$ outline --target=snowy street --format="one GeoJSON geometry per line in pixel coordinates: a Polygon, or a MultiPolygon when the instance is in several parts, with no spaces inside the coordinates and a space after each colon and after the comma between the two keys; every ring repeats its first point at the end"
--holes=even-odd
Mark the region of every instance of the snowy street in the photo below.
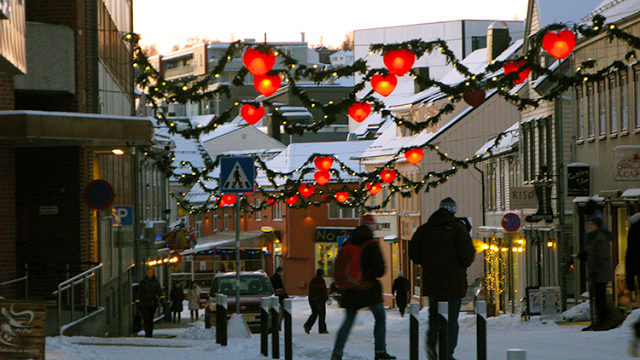
{"type": "MultiPolygon", "coordinates": [[[[260,353],[260,334],[253,334],[250,339],[230,337],[226,347],[215,344],[215,329],[205,330],[203,320],[185,327],[169,329],[156,329],[153,339],[143,338],[143,331],[137,337],[123,338],[53,337],[46,338],[46,360],[107,359],[130,360],[151,359],[156,360],[195,359],[217,359],[252,360],[265,359],[260,353]]],[[[640,309],[629,316],[621,327],[607,332],[581,332],[584,323],[570,325],[542,324],[537,316],[524,323],[519,316],[505,315],[488,319],[488,358],[493,360],[506,359],[507,349],[526,349],[527,360],[539,360],[628,359],[627,347],[631,334],[630,323],[640,316],[640,309]]],[[[297,360],[330,359],[335,335],[343,317],[342,311],[335,303],[327,307],[327,322],[329,334],[319,335],[316,322],[309,335],[304,333],[303,324],[311,313],[305,297],[296,297],[293,302],[293,358],[297,360]]],[[[373,359],[373,317],[369,311],[360,311],[345,350],[344,360],[358,360],[373,359]]],[[[387,314],[387,351],[401,359],[409,359],[409,316],[401,317],[397,309],[388,309],[387,314]]],[[[461,314],[459,343],[454,355],[457,360],[476,360],[476,348],[475,315],[461,314]]],[[[424,335],[427,324],[427,307],[420,312],[421,340],[420,359],[426,359],[424,348],[424,335]]],[[[280,332],[280,358],[284,360],[284,333],[280,332]]],[[[183,322],[190,317],[186,309],[182,314],[183,322]]],[[[230,327],[229,334],[234,332],[230,327]]]]}

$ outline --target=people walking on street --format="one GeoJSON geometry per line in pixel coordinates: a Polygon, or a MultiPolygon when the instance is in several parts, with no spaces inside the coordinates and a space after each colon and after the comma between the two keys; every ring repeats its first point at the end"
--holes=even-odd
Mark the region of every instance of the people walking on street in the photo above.
{"type": "Polygon", "coordinates": [[[191,318],[191,322],[197,321],[199,318],[199,314],[198,312],[200,308],[200,304],[202,291],[196,281],[192,281],[190,288],[187,294],[188,306],[190,312],[191,318]]]}
{"type": "Polygon", "coordinates": [[[319,333],[324,334],[328,333],[325,320],[326,316],[326,302],[328,298],[328,293],[325,281],[323,277],[324,273],[323,269],[317,269],[315,277],[310,281],[309,290],[309,295],[308,299],[310,306],[312,312],[308,319],[303,326],[306,333],[309,334],[317,318],[318,320],[319,333]]]}
{"type": "Polygon", "coordinates": [[[434,360],[438,358],[436,345],[438,340],[438,302],[448,302],[448,359],[453,359],[453,354],[457,345],[459,325],[458,320],[462,299],[467,293],[467,269],[473,262],[475,258],[475,249],[468,230],[454,215],[457,210],[457,205],[452,198],[448,197],[441,201],[439,209],[432,214],[426,223],[420,226],[414,234],[409,244],[409,256],[412,261],[422,267],[423,289],[423,295],[429,297],[429,316],[427,336],[427,360],[434,360]]]}
{"type": "Polygon", "coordinates": [[[279,329],[281,329],[283,318],[283,314],[284,308],[283,310],[284,301],[288,296],[285,290],[283,281],[282,276],[284,273],[283,267],[277,267],[275,272],[270,279],[275,295],[279,297],[279,329]]]}
{"type": "Polygon", "coordinates": [[[408,295],[410,288],[410,284],[408,280],[404,277],[403,272],[399,271],[398,276],[394,281],[392,287],[392,293],[396,298],[396,303],[399,309],[400,313],[403,318],[405,311],[408,301],[408,295]]]}
{"type": "MultiPolygon", "coordinates": [[[[629,218],[630,225],[627,236],[627,251],[625,259],[626,280],[626,284],[629,291],[633,291],[637,289],[637,280],[636,276],[640,275],[640,212],[639,212],[629,218]]],[[[629,355],[633,357],[640,357],[640,353],[638,352],[638,348],[640,345],[640,319],[633,324],[633,335],[629,347],[629,355]]]]}
{"type": "Polygon", "coordinates": [[[138,308],[142,314],[143,326],[145,333],[145,337],[152,337],[154,324],[154,316],[158,305],[164,306],[164,296],[162,292],[162,288],[156,277],[155,278],[153,268],[148,268],[146,277],[141,280],[138,286],[138,298],[136,302],[138,308]]]}
{"type": "Polygon", "coordinates": [[[390,359],[396,359],[396,357],[388,354],[386,350],[386,313],[383,305],[382,288],[381,283],[376,279],[383,276],[386,269],[383,257],[377,241],[368,241],[374,238],[371,228],[366,225],[359,225],[353,232],[351,236],[342,246],[352,245],[363,246],[360,257],[360,266],[364,281],[367,285],[366,289],[356,288],[347,288],[341,289],[341,307],[345,308],[345,318],[337,333],[332,354],[331,360],[342,360],[343,352],[351,329],[355,320],[358,310],[367,306],[375,318],[375,323],[373,331],[375,356],[375,360],[390,359]]]}
{"type": "Polygon", "coordinates": [[[181,319],[181,313],[183,309],[184,292],[183,291],[182,284],[178,281],[176,281],[172,289],[170,294],[171,306],[172,322],[176,323],[180,323],[181,319]]]}

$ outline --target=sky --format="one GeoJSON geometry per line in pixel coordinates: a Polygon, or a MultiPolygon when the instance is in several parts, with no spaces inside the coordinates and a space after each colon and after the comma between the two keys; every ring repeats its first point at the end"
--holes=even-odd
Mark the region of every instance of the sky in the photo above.
{"type": "Polygon", "coordinates": [[[366,2],[329,0],[318,2],[298,2],[275,0],[270,2],[253,0],[231,1],[189,0],[134,0],[133,4],[134,10],[134,32],[142,35],[142,44],[156,44],[161,52],[169,51],[173,45],[183,43],[189,38],[198,37],[225,42],[251,38],[263,42],[266,35],[268,41],[301,41],[301,32],[305,32],[305,40],[311,45],[339,46],[348,32],[354,30],[425,23],[451,20],[470,19],[522,20],[526,17],[527,0],[446,0],[414,0],[392,1],[371,0],[366,2]]]}
{"type": "MultiPolygon", "coordinates": [[[[143,360],[212,359],[262,360],[272,357],[271,342],[269,338],[269,357],[260,356],[260,334],[252,334],[249,338],[240,336],[244,333],[230,324],[228,346],[223,347],[215,343],[215,328],[205,329],[203,320],[189,324],[189,313],[186,309],[182,314],[184,327],[175,329],[155,329],[153,338],[144,338],[142,331],[138,337],[120,338],[67,337],[61,336],[46,338],[46,360],[143,360]]],[[[534,316],[528,321],[522,321],[519,315],[504,315],[487,318],[487,359],[506,359],[508,349],[521,349],[526,351],[526,359],[545,360],[615,360],[632,359],[627,354],[627,347],[632,336],[631,324],[640,318],[640,308],[631,313],[620,327],[609,331],[597,332],[580,330],[589,322],[576,322],[565,325],[559,325],[551,321],[541,322],[540,316],[534,316]]],[[[318,334],[317,322],[308,334],[304,334],[303,325],[310,313],[307,297],[295,297],[292,303],[292,328],[293,358],[297,360],[325,360],[329,359],[338,328],[344,318],[343,311],[335,302],[327,308],[327,328],[330,334],[318,334]]],[[[359,311],[345,349],[344,360],[371,360],[375,356],[372,332],[374,321],[370,311],[359,311]]],[[[409,315],[401,317],[397,309],[388,309],[386,316],[386,340],[388,353],[397,356],[399,360],[409,360],[409,315]]],[[[459,341],[454,356],[458,359],[476,359],[476,315],[461,313],[459,341]]],[[[428,310],[425,306],[419,313],[420,335],[420,359],[426,359],[424,337],[428,324],[428,310]]],[[[585,302],[569,310],[573,319],[579,314],[588,314],[588,303],[585,302]]],[[[280,358],[284,359],[284,334],[280,332],[280,358]]]]}

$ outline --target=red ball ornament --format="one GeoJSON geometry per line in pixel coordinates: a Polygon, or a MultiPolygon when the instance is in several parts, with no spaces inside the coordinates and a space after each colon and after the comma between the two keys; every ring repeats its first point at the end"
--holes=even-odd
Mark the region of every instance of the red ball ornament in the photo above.
{"type": "Polygon", "coordinates": [[[518,72],[518,79],[513,82],[516,84],[520,84],[524,82],[530,74],[531,70],[530,68],[526,68],[519,71],[519,69],[527,63],[523,60],[522,61],[514,62],[514,61],[506,63],[504,67],[504,71],[505,75],[514,72],[518,72]]]}
{"type": "Polygon", "coordinates": [[[414,64],[415,60],[415,54],[411,50],[405,49],[398,50],[392,50],[386,53],[383,57],[384,64],[391,73],[397,76],[402,76],[408,72],[414,64]]]}
{"type": "Polygon", "coordinates": [[[334,197],[338,202],[343,203],[348,200],[349,196],[349,193],[345,191],[343,192],[336,192],[334,195],[334,197]]]}
{"type": "Polygon", "coordinates": [[[564,30],[559,33],[549,32],[544,35],[542,42],[542,46],[549,54],[558,59],[563,59],[567,57],[571,53],[574,48],[576,44],[576,35],[569,30],[564,30]]]}
{"type": "Polygon", "coordinates": [[[327,184],[331,177],[330,173],[327,171],[318,171],[314,174],[314,178],[316,182],[320,185],[323,185],[327,184]]]}
{"type": "Polygon", "coordinates": [[[332,166],[333,162],[333,158],[331,157],[325,157],[319,156],[315,158],[314,163],[315,167],[320,171],[328,171],[332,166]]]}
{"type": "Polygon", "coordinates": [[[235,194],[225,194],[227,195],[223,195],[220,202],[220,206],[235,204],[237,198],[235,194]]]}
{"type": "Polygon", "coordinates": [[[361,103],[355,102],[349,107],[348,112],[350,117],[355,121],[359,123],[363,121],[370,115],[371,111],[371,105],[368,103],[361,103]]]}
{"type": "Polygon", "coordinates": [[[424,155],[424,153],[423,149],[419,148],[415,148],[409,150],[404,153],[405,157],[409,163],[414,164],[414,165],[419,163],[422,159],[424,155]]]}
{"type": "Polygon", "coordinates": [[[251,49],[246,50],[243,56],[243,62],[248,71],[256,76],[263,75],[270,71],[273,67],[276,60],[276,56],[270,50],[265,53],[255,49],[251,48],[251,49]]]}
{"type": "Polygon", "coordinates": [[[384,169],[386,170],[382,170],[380,174],[380,177],[384,182],[389,183],[393,182],[395,179],[397,175],[396,170],[390,169],[384,169]]]}
{"type": "Polygon", "coordinates": [[[368,191],[373,195],[377,194],[382,188],[382,185],[379,183],[367,183],[365,186],[368,191]]]}
{"type": "Polygon", "coordinates": [[[255,107],[251,104],[246,104],[242,106],[240,113],[242,117],[248,123],[252,125],[258,122],[264,116],[265,110],[262,106],[255,107]]]}
{"type": "Polygon", "coordinates": [[[292,195],[294,196],[289,197],[286,199],[285,200],[289,205],[293,205],[298,201],[299,197],[296,195],[292,195]]]}
{"type": "Polygon", "coordinates": [[[315,189],[316,188],[312,185],[309,185],[303,184],[299,186],[299,190],[300,194],[304,197],[308,197],[312,195],[314,193],[315,189]]]}
{"type": "Polygon", "coordinates": [[[390,73],[385,76],[378,74],[374,75],[371,79],[371,84],[374,91],[381,95],[385,97],[393,92],[397,85],[397,77],[393,74],[390,73]]]}
{"type": "Polygon", "coordinates": [[[479,107],[480,105],[484,103],[486,96],[486,95],[485,91],[481,90],[476,90],[478,91],[468,91],[463,93],[463,100],[469,105],[475,108],[479,107]]]}
{"type": "Polygon", "coordinates": [[[254,85],[258,92],[265,96],[269,96],[276,92],[280,88],[281,80],[279,76],[275,75],[262,75],[254,77],[254,85]]]}

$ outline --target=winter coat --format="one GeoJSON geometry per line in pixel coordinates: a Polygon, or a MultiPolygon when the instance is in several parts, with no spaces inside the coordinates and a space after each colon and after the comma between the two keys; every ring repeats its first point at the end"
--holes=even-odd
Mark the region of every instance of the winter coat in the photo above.
{"type": "Polygon", "coordinates": [[[637,213],[629,218],[631,225],[627,237],[627,251],[625,260],[626,274],[626,281],[628,289],[632,291],[636,289],[635,276],[640,275],[640,213],[637,213]]]}
{"type": "Polygon", "coordinates": [[[270,279],[273,288],[277,295],[279,290],[281,289],[281,293],[282,294],[278,295],[280,303],[282,303],[287,296],[285,289],[284,291],[284,286],[282,278],[279,273],[274,273],[270,279]]]}
{"type": "MultiPolygon", "coordinates": [[[[361,269],[365,281],[372,284],[371,288],[366,290],[354,289],[345,289],[341,290],[341,300],[340,304],[342,308],[357,309],[381,303],[383,302],[381,283],[376,279],[383,276],[386,270],[385,263],[379,246],[377,242],[372,242],[363,249],[361,255],[361,269]]],[[[364,244],[369,239],[352,236],[347,240],[343,246],[349,241],[358,245],[364,244]]]]}
{"type": "Polygon", "coordinates": [[[171,311],[176,312],[182,312],[183,308],[183,304],[184,296],[183,288],[180,286],[181,287],[176,287],[172,288],[170,295],[171,303],[171,311]]]}
{"type": "Polygon", "coordinates": [[[392,294],[396,296],[396,302],[399,307],[405,307],[407,303],[408,297],[408,293],[410,289],[410,284],[407,278],[401,277],[397,277],[394,281],[392,287],[392,294]]]}
{"type": "Polygon", "coordinates": [[[325,279],[321,276],[317,275],[310,281],[309,288],[309,299],[328,299],[328,294],[325,279]]]}
{"type": "Polygon", "coordinates": [[[162,288],[156,277],[154,276],[150,278],[146,276],[140,281],[138,288],[138,303],[141,308],[148,308],[157,307],[159,303],[159,299],[164,299],[162,292],[162,288]]]}
{"type": "Polygon", "coordinates": [[[427,222],[419,227],[413,236],[409,244],[409,257],[413,262],[422,266],[423,290],[423,296],[451,297],[463,298],[467,291],[467,277],[466,270],[473,262],[475,258],[475,249],[468,231],[465,227],[452,213],[445,209],[438,209],[429,218],[427,222]]]}
{"type": "Polygon", "coordinates": [[[612,234],[608,229],[600,228],[587,233],[587,242],[591,245],[586,249],[587,255],[587,266],[589,278],[596,283],[604,283],[613,281],[613,269],[611,249],[613,238],[612,234]]]}
{"type": "Polygon", "coordinates": [[[196,285],[196,289],[192,288],[189,290],[187,294],[187,298],[189,302],[188,306],[189,310],[196,310],[200,309],[200,297],[202,293],[202,291],[200,287],[196,285]]]}

